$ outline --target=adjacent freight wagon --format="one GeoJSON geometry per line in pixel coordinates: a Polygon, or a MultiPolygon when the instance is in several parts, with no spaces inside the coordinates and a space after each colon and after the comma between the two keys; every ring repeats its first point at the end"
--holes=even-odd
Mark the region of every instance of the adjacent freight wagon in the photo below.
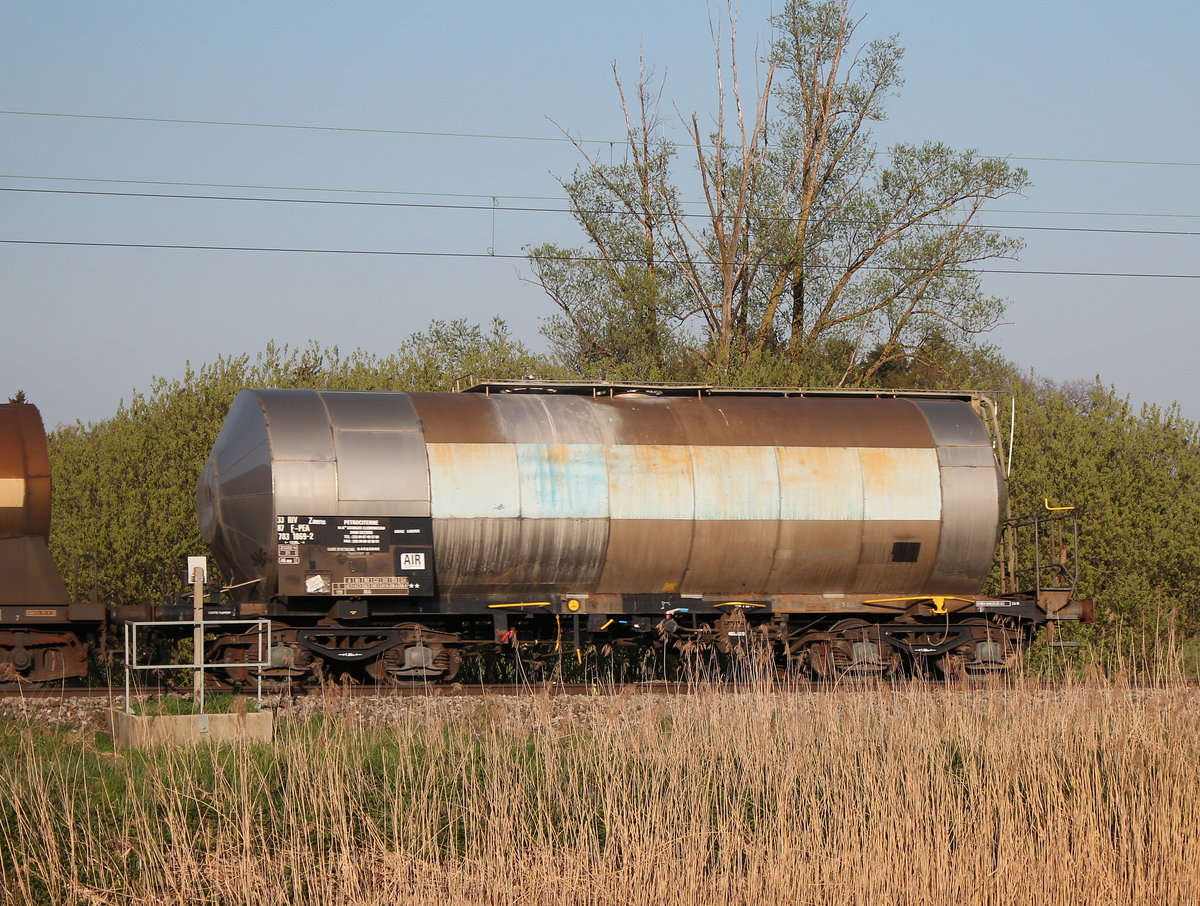
{"type": "MultiPolygon", "coordinates": [[[[1010,551],[1002,558],[1005,594],[983,597],[1007,508],[1006,484],[987,425],[986,399],[975,394],[726,390],[705,386],[523,382],[482,383],[461,394],[247,390],[237,396],[198,484],[200,527],[244,616],[267,616],[276,623],[268,680],[298,684],[326,674],[382,683],[453,678],[465,649],[512,644],[529,651],[582,652],[620,646],[703,655],[769,650],[778,666],[822,675],[889,675],[912,668],[951,676],[1008,670],[1039,624],[1084,616],[1067,558],[1035,554],[1026,588],[1017,588],[1024,561],[1010,551]]],[[[227,661],[249,660],[256,641],[232,634],[218,639],[211,657],[227,661]]],[[[223,676],[233,684],[255,680],[255,668],[229,666],[223,676]]]]}
{"type": "Polygon", "coordinates": [[[29,684],[86,676],[88,668],[87,637],[96,632],[105,615],[101,605],[72,603],[48,548],[51,513],[51,475],[46,435],[37,407],[24,403],[0,404],[0,685],[29,684]]]}

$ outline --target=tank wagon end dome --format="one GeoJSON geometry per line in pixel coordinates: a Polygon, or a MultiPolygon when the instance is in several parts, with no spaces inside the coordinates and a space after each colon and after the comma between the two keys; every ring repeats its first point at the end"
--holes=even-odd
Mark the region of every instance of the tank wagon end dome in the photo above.
{"type": "Polygon", "coordinates": [[[36,406],[26,403],[0,403],[0,538],[37,537],[48,539],[50,530],[51,504],[51,472],[47,441],[41,416],[36,406]]]}
{"type": "MultiPolygon", "coordinates": [[[[47,546],[50,531],[51,509],[51,470],[48,445],[40,413],[35,406],[25,403],[0,404],[0,605],[59,605],[68,602],[67,591],[47,546]]],[[[0,649],[0,666],[5,659],[0,649]]]]}

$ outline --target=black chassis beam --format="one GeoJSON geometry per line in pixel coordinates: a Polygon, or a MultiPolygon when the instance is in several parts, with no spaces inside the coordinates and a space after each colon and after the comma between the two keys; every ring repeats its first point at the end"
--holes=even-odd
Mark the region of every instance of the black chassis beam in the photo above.
{"type": "Polygon", "coordinates": [[[881,625],[880,632],[892,646],[914,657],[926,658],[940,655],[964,644],[971,636],[971,627],[951,625],[939,631],[944,633],[942,642],[932,645],[925,642],[910,642],[902,636],[920,634],[925,635],[931,633],[931,626],[914,624],[887,627],[881,625]]]}
{"type": "MultiPolygon", "coordinates": [[[[367,661],[389,650],[412,640],[414,630],[405,628],[320,626],[295,629],[297,644],[326,659],[350,663],[367,661]],[[369,645],[348,648],[334,647],[321,640],[368,635],[373,641],[369,645]]],[[[430,641],[444,642],[458,639],[450,634],[433,631],[422,634],[440,636],[430,641]]]]}

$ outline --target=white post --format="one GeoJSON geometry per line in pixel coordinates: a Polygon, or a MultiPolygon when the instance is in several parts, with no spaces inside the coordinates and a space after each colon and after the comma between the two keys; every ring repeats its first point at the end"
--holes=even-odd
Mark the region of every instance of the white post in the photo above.
{"type": "Polygon", "coordinates": [[[204,651],[204,629],[203,625],[204,611],[204,585],[206,578],[206,557],[188,557],[188,567],[193,587],[193,614],[194,626],[193,637],[194,655],[193,686],[194,700],[200,712],[203,713],[204,679],[203,675],[204,651]]]}

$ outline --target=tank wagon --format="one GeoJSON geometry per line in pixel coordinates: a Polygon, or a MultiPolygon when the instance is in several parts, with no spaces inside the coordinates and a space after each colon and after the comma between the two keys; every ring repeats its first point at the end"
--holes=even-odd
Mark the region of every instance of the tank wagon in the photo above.
{"type": "Polygon", "coordinates": [[[88,667],[86,636],[94,634],[104,620],[104,608],[100,605],[72,603],[48,548],[51,514],[51,474],[46,436],[38,408],[26,403],[0,404],[0,685],[40,682],[86,676],[88,667]]]}
{"type": "MultiPolygon", "coordinates": [[[[1071,584],[983,597],[1007,506],[1006,484],[984,417],[985,400],[974,394],[725,390],[706,386],[489,382],[455,394],[246,389],[236,397],[198,483],[199,525],[243,616],[267,616],[275,625],[268,678],[295,684],[333,673],[380,684],[455,677],[463,652],[477,646],[511,645],[567,653],[620,644],[691,653],[769,650],[778,664],[828,677],[847,674],[887,675],[915,667],[946,674],[1005,671],[1039,624],[1082,616],[1071,584]]],[[[253,640],[231,635],[217,639],[211,659],[225,661],[228,682],[250,682],[253,640]]]]}

